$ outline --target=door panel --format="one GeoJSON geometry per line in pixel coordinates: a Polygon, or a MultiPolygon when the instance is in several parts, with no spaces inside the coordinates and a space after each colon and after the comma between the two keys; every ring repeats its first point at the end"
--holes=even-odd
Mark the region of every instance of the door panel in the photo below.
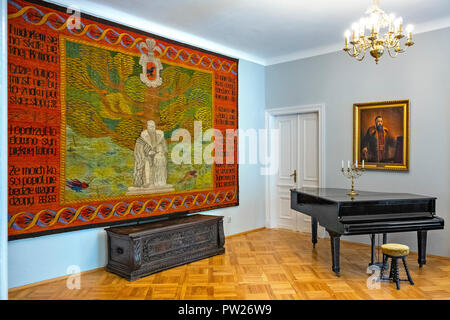
{"type": "Polygon", "coordinates": [[[302,166],[302,170],[299,171],[301,174],[299,179],[302,186],[309,187],[318,187],[318,135],[317,116],[316,112],[311,114],[299,115],[299,145],[300,157],[302,166]]]}
{"type": "Polygon", "coordinates": [[[280,166],[277,175],[271,178],[271,187],[275,195],[275,219],[276,227],[284,228],[304,232],[311,232],[310,217],[290,209],[290,189],[296,187],[318,187],[318,120],[317,113],[311,113],[307,114],[296,114],[274,117],[274,128],[279,129],[279,153],[280,157],[279,162],[280,166]],[[292,175],[296,171],[297,182],[292,175]]]}
{"type": "Polygon", "coordinates": [[[290,189],[295,187],[294,179],[291,175],[297,168],[297,124],[298,120],[296,115],[290,115],[286,116],[275,117],[275,128],[279,129],[279,151],[280,157],[279,162],[280,166],[278,172],[275,183],[275,189],[277,193],[276,199],[277,203],[277,215],[276,219],[277,227],[285,228],[293,230],[297,230],[297,218],[294,210],[290,209],[290,189]]]}
{"type": "MultiPolygon", "coordinates": [[[[298,160],[299,158],[298,165],[300,169],[298,171],[298,187],[318,187],[319,183],[318,174],[318,120],[317,113],[311,113],[309,114],[298,114],[298,160]]],[[[297,212],[297,230],[304,232],[311,232],[311,219],[310,217],[299,212],[297,212]]]]}
{"type": "Polygon", "coordinates": [[[297,219],[296,215],[290,207],[290,196],[281,196],[279,197],[278,206],[277,227],[282,228],[288,229],[296,231],[296,227],[297,219]]]}

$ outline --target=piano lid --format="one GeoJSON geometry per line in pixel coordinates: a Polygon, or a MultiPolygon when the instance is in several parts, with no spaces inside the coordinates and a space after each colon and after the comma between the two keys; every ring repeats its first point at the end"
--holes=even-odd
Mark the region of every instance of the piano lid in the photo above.
{"type": "Polygon", "coordinates": [[[338,203],[345,202],[356,202],[379,201],[411,200],[435,200],[436,197],[425,196],[421,195],[405,193],[396,193],[376,192],[355,190],[359,195],[352,198],[346,194],[349,193],[349,189],[329,188],[319,188],[306,187],[302,188],[290,189],[293,191],[311,196],[338,203]]]}

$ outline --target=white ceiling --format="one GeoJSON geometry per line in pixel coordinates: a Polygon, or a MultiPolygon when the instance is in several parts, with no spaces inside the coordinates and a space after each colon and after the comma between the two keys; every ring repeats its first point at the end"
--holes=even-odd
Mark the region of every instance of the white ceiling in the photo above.
{"type": "MultiPolygon", "coordinates": [[[[249,60],[266,65],[339,50],[343,44],[343,32],[350,27],[352,22],[357,21],[371,4],[373,0],[197,0],[52,0],[65,5],[75,4],[81,11],[135,26],[160,35],[222,53],[249,60]]],[[[380,0],[380,7],[389,14],[392,12],[404,18],[404,24],[414,24],[418,33],[450,26],[450,0],[380,0]]]]}

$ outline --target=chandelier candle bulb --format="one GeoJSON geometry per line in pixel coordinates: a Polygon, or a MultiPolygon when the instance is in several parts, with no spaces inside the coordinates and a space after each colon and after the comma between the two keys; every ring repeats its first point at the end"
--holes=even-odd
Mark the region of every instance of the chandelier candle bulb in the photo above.
{"type": "Polygon", "coordinates": [[[395,24],[396,28],[396,32],[397,34],[401,34],[402,32],[402,25],[403,21],[402,17],[400,17],[396,20],[395,24]]]}
{"type": "Polygon", "coordinates": [[[352,41],[355,42],[356,42],[356,35],[359,34],[358,26],[357,23],[353,23],[352,28],[352,41]]]}
{"type": "Polygon", "coordinates": [[[412,39],[412,32],[414,28],[413,25],[409,24],[406,28],[406,31],[408,35],[408,40],[407,38],[408,43],[410,43],[412,39]]]}
{"type": "Polygon", "coordinates": [[[390,14],[389,17],[389,32],[392,33],[393,33],[393,24],[395,20],[395,16],[394,14],[390,14]]]}
{"type": "Polygon", "coordinates": [[[406,27],[406,30],[409,35],[410,33],[411,35],[412,30],[413,32],[414,26],[410,24],[406,27]]]}
{"type": "Polygon", "coordinates": [[[359,25],[360,37],[364,37],[366,25],[366,22],[364,18],[361,18],[359,22],[359,25]]]}
{"type": "Polygon", "coordinates": [[[350,35],[350,31],[348,30],[346,30],[344,34],[345,38],[345,48],[348,49],[349,39],[350,35]]]}

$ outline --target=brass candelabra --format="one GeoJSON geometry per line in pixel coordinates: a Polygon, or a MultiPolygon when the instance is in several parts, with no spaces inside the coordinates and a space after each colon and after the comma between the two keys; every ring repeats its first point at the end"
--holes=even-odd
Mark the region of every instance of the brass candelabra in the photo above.
{"type": "Polygon", "coordinates": [[[352,197],[353,197],[359,194],[355,192],[354,187],[354,180],[359,178],[363,173],[365,171],[363,167],[358,169],[357,164],[352,164],[352,165],[345,169],[343,165],[341,170],[343,174],[346,178],[351,179],[351,191],[346,194],[352,197]]]}

